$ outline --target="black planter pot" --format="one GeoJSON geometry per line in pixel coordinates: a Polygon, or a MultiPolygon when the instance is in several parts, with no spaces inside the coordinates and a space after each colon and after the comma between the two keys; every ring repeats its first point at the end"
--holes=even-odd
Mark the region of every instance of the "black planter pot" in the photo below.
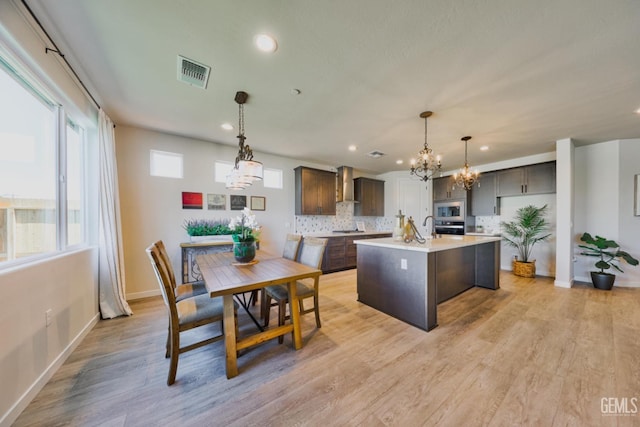
{"type": "Polygon", "coordinates": [[[616,277],[614,274],[595,272],[590,272],[591,276],[592,282],[595,288],[603,290],[611,290],[613,286],[616,277]]]}

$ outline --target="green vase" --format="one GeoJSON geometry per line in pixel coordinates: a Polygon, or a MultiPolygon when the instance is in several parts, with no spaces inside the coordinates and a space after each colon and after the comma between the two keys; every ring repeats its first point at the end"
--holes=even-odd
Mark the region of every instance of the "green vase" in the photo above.
{"type": "Polygon", "coordinates": [[[241,241],[239,242],[234,242],[233,246],[234,256],[237,262],[243,263],[247,263],[251,261],[255,258],[256,252],[256,241],[241,241]]]}

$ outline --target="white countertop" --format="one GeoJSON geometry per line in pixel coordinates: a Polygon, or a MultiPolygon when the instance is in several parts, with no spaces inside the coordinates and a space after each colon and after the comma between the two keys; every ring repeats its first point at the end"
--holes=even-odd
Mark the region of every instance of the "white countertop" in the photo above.
{"type": "Polygon", "coordinates": [[[471,236],[467,235],[461,236],[454,235],[433,239],[428,239],[423,245],[415,241],[406,244],[402,241],[397,241],[392,238],[385,238],[357,240],[354,243],[361,245],[381,247],[423,252],[434,252],[491,242],[501,240],[501,237],[489,236],[471,236]]]}
{"type": "Polygon", "coordinates": [[[375,231],[353,232],[349,232],[345,233],[335,232],[327,231],[329,232],[325,232],[309,233],[303,234],[303,236],[312,237],[350,237],[367,236],[385,234],[392,234],[392,231],[375,231]]]}

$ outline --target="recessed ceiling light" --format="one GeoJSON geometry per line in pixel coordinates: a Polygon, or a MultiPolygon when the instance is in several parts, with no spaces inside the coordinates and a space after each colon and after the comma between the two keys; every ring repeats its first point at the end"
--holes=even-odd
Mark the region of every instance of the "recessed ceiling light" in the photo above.
{"type": "Polygon", "coordinates": [[[400,160],[396,160],[396,164],[400,165],[403,164],[403,160],[399,159],[400,160]]]}
{"type": "Polygon", "coordinates": [[[485,146],[481,146],[480,149],[481,151],[485,151],[489,150],[489,146],[483,145],[485,146]]]}
{"type": "Polygon", "coordinates": [[[277,49],[277,41],[272,37],[268,35],[264,34],[256,35],[255,42],[258,49],[264,52],[271,53],[275,52],[277,49]]]}
{"type": "Polygon", "coordinates": [[[350,145],[348,148],[349,151],[354,152],[357,150],[357,146],[353,145],[350,145]]]}
{"type": "Polygon", "coordinates": [[[229,123],[223,123],[221,126],[222,129],[229,131],[234,129],[233,126],[229,123]]]}

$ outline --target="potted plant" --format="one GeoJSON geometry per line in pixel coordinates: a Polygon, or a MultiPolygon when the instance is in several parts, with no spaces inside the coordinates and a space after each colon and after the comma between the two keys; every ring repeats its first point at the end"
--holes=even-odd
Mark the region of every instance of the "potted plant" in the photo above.
{"type": "Polygon", "coordinates": [[[536,243],[546,240],[551,234],[547,232],[549,224],[545,217],[547,209],[547,205],[540,207],[529,205],[517,210],[515,219],[511,221],[501,223],[503,231],[503,238],[507,245],[514,247],[518,250],[518,255],[513,262],[513,268],[514,274],[523,277],[535,277],[535,260],[529,260],[533,248],[536,243]]]}
{"type": "Polygon", "coordinates": [[[619,249],[619,245],[614,240],[609,240],[597,235],[593,238],[590,234],[585,232],[579,239],[586,244],[577,246],[585,250],[580,255],[590,256],[599,258],[594,266],[601,271],[590,271],[592,282],[595,288],[605,290],[611,290],[615,280],[615,274],[604,272],[612,267],[622,273],[623,271],[618,264],[622,260],[633,266],[638,265],[639,261],[626,252],[619,249]]]}
{"type": "MultiPolygon", "coordinates": [[[[219,236],[226,236],[226,240],[231,241],[231,235],[233,234],[234,230],[229,227],[229,220],[201,219],[189,219],[184,221],[183,226],[187,233],[190,237],[192,242],[206,240],[214,240],[219,236]]],[[[223,237],[221,240],[225,240],[223,237]]]]}
{"type": "Polygon", "coordinates": [[[237,262],[242,263],[248,263],[254,260],[256,252],[256,243],[258,239],[260,228],[257,223],[255,216],[249,208],[245,207],[242,212],[242,216],[230,219],[229,228],[233,230],[232,236],[234,244],[234,256],[237,262]]]}

